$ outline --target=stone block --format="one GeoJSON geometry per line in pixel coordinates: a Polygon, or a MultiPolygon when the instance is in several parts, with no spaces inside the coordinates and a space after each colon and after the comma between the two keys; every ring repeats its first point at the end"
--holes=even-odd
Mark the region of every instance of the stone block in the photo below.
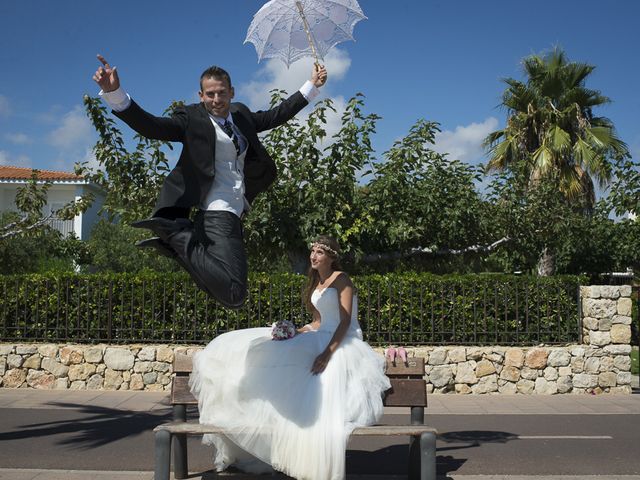
{"type": "Polygon", "coordinates": [[[94,374],[87,380],[86,385],[88,390],[101,390],[103,387],[104,382],[104,378],[100,375],[98,374],[94,374]]]}
{"type": "Polygon", "coordinates": [[[86,362],[91,363],[98,363],[102,362],[103,358],[103,347],[99,346],[92,346],[84,349],[84,357],[86,362]]]}
{"type": "Polygon", "coordinates": [[[58,346],[54,344],[45,344],[43,345],[39,345],[38,348],[38,352],[42,357],[46,357],[54,359],[57,357],[58,351],[58,346]]]}
{"type": "Polygon", "coordinates": [[[585,361],[584,370],[586,373],[593,374],[598,373],[600,370],[600,358],[598,357],[590,357],[585,361]]]}
{"type": "Polygon", "coordinates": [[[554,381],[549,381],[543,377],[538,377],[535,382],[534,393],[535,394],[545,395],[549,395],[556,394],[558,391],[557,383],[554,381]]]}
{"type": "MultiPolygon", "coordinates": [[[[520,378],[520,370],[513,366],[505,366],[500,373],[500,378],[507,381],[512,382],[517,382],[520,378]]],[[[514,385],[514,394],[515,392],[515,383],[514,385]]]]}
{"type": "Polygon", "coordinates": [[[580,357],[572,357],[571,368],[573,373],[580,373],[584,372],[584,369],[585,359],[580,357]]]}
{"type": "Polygon", "coordinates": [[[623,386],[611,387],[609,393],[612,394],[623,394],[625,395],[632,394],[632,387],[629,385],[625,385],[623,386]]]}
{"type": "Polygon", "coordinates": [[[104,373],[104,383],[103,387],[107,390],[117,390],[121,386],[124,381],[121,372],[107,368],[104,373]]]}
{"type": "Polygon", "coordinates": [[[617,303],[615,300],[605,299],[593,299],[585,298],[583,301],[583,313],[584,317],[600,318],[613,317],[617,312],[617,303]]]}
{"type": "Polygon", "coordinates": [[[600,346],[600,347],[605,346],[611,343],[611,337],[610,332],[606,332],[592,331],[590,334],[589,342],[591,345],[600,346]]]}
{"type": "Polygon", "coordinates": [[[38,349],[37,345],[17,345],[16,348],[16,354],[21,355],[32,355],[36,353],[37,353],[38,349]]]}
{"type": "Polygon", "coordinates": [[[595,286],[580,286],[580,298],[599,298],[599,289],[595,286]]]}
{"type": "Polygon", "coordinates": [[[498,391],[497,376],[496,374],[480,378],[479,382],[471,387],[474,394],[483,394],[490,393],[498,391]]]}
{"type": "Polygon", "coordinates": [[[466,347],[457,347],[452,349],[448,353],[448,363],[460,363],[466,361],[466,347]]]}
{"type": "Polygon", "coordinates": [[[613,358],[608,356],[603,356],[605,357],[601,357],[600,362],[599,371],[602,372],[611,371],[613,370],[614,362],[613,358]]]}
{"type": "Polygon", "coordinates": [[[631,329],[630,325],[616,324],[617,325],[612,325],[610,335],[612,343],[617,344],[630,344],[631,340],[631,329]]]}
{"type": "Polygon", "coordinates": [[[588,330],[598,330],[599,323],[599,319],[591,317],[584,317],[582,320],[583,329],[584,327],[588,330]]]}
{"type": "Polygon", "coordinates": [[[501,394],[506,394],[510,395],[518,393],[517,392],[517,387],[516,383],[509,382],[505,382],[504,384],[499,386],[498,391],[501,394]]]}
{"type": "Polygon", "coordinates": [[[598,330],[601,331],[610,331],[612,323],[612,319],[610,318],[604,318],[599,320],[598,325],[598,330]]]}
{"type": "Polygon", "coordinates": [[[433,384],[435,388],[440,388],[453,383],[453,375],[452,371],[451,366],[447,365],[440,365],[434,367],[429,376],[429,381],[433,384]]]}
{"type": "Polygon", "coordinates": [[[134,373],[131,377],[129,386],[131,391],[132,390],[136,390],[136,391],[145,389],[144,388],[144,384],[142,376],[142,374],[138,373],[134,373]]]}
{"type": "Polygon", "coordinates": [[[571,355],[574,357],[578,357],[578,358],[586,356],[585,355],[585,348],[583,347],[577,346],[579,347],[572,347],[570,351],[571,355]]]}
{"type": "Polygon", "coordinates": [[[7,357],[7,364],[8,368],[14,369],[15,368],[21,368],[24,362],[24,358],[20,355],[14,354],[9,354],[7,357]]]}
{"type": "Polygon", "coordinates": [[[22,366],[23,368],[28,369],[33,369],[37,370],[40,369],[41,363],[41,357],[39,353],[36,353],[27,358],[24,362],[22,366]]]}
{"type": "Polygon", "coordinates": [[[622,285],[618,286],[621,298],[622,297],[630,297],[632,292],[632,287],[629,285],[622,285]]]}
{"type": "Polygon", "coordinates": [[[69,390],[85,390],[87,389],[86,382],[84,381],[78,380],[70,383],[69,390]]]}
{"type": "Polygon", "coordinates": [[[600,298],[614,299],[618,299],[620,296],[620,288],[617,286],[605,285],[601,285],[603,286],[598,286],[600,298]]]}
{"type": "Polygon", "coordinates": [[[44,358],[41,363],[41,368],[53,374],[57,378],[67,377],[68,375],[69,367],[58,362],[50,358],[44,358]]]}
{"type": "Polygon", "coordinates": [[[53,374],[40,370],[31,370],[27,375],[26,380],[27,384],[31,387],[35,389],[46,389],[48,390],[53,388],[55,384],[55,378],[53,374]]]}
{"type": "Polygon", "coordinates": [[[165,374],[159,373],[157,378],[156,383],[160,384],[164,386],[169,385],[171,382],[171,376],[165,374]]]}
{"type": "Polygon", "coordinates": [[[590,388],[595,388],[598,384],[598,377],[599,376],[585,373],[581,373],[573,376],[573,384],[574,388],[581,388],[585,389],[590,388]]]}
{"type": "Polygon", "coordinates": [[[476,365],[477,365],[475,361],[470,361],[458,364],[458,367],[455,376],[455,384],[473,384],[477,383],[478,379],[475,372],[476,365]]]}
{"type": "Polygon", "coordinates": [[[509,366],[513,367],[520,368],[524,365],[524,361],[525,355],[523,350],[519,348],[509,348],[505,354],[505,360],[504,362],[505,366],[509,366]]]}
{"type": "Polygon", "coordinates": [[[135,358],[133,353],[127,348],[123,348],[107,347],[104,356],[104,362],[108,369],[118,371],[124,371],[129,370],[133,367],[135,358]]]}
{"type": "Polygon", "coordinates": [[[560,377],[567,376],[571,376],[573,372],[571,367],[569,366],[565,367],[559,367],[558,369],[558,373],[560,377]]]}
{"type": "Polygon", "coordinates": [[[60,349],[60,362],[65,365],[74,365],[82,363],[84,358],[84,354],[82,348],[78,346],[65,346],[60,349]]]}
{"type": "Polygon", "coordinates": [[[159,346],[156,351],[156,360],[159,362],[164,362],[172,364],[174,357],[174,353],[172,348],[163,346],[159,346]]]}
{"type": "Polygon", "coordinates": [[[618,372],[616,376],[617,385],[629,385],[631,384],[632,376],[630,372],[618,372]]]}
{"type": "Polygon", "coordinates": [[[165,373],[170,371],[171,369],[171,364],[157,361],[152,363],[152,370],[154,371],[161,372],[165,373]]]}
{"type": "Polygon", "coordinates": [[[612,324],[616,324],[631,325],[632,321],[632,317],[630,316],[616,315],[612,318],[612,324]]]}
{"type": "Polygon", "coordinates": [[[493,351],[495,352],[488,353],[485,355],[485,359],[495,364],[496,365],[504,363],[503,362],[504,356],[501,352],[497,352],[493,351]]]}
{"type": "Polygon", "coordinates": [[[495,367],[493,363],[487,360],[482,360],[477,363],[476,370],[476,375],[478,378],[487,376],[496,373],[495,367]]]}
{"type": "Polygon", "coordinates": [[[571,361],[571,354],[567,350],[563,349],[555,349],[550,352],[547,362],[549,366],[554,367],[561,367],[568,366],[571,361]]]}
{"type": "Polygon", "coordinates": [[[67,390],[68,388],[68,378],[64,377],[65,378],[56,378],[54,382],[53,388],[56,390],[67,390]]]}
{"type": "Polygon", "coordinates": [[[447,363],[446,361],[447,355],[447,350],[443,348],[438,348],[430,353],[428,363],[430,365],[443,365],[447,363]]]}
{"type": "MultiPolygon", "coordinates": [[[[145,389],[146,391],[155,392],[159,392],[164,391],[164,387],[162,385],[156,384],[149,384],[151,385],[146,385],[145,389]]],[[[444,393],[446,392],[441,392],[444,393]]]]}
{"type": "Polygon", "coordinates": [[[557,380],[559,376],[558,371],[556,368],[552,367],[548,367],[544,369],[543,374],[544,378],[548,381],[555,381],[557,380]]]}
{"type": "Polygon", "coordinates": [[[586,349],[585,354],[585,358],[597,357],[601,357],[606,355],[604,349],[596,346],[590,346],[586,349]]]}
{"type": "Polygon", "coordinates": [[[549,350],[545,348],[532,348],[526,352],[525,359],[525,366],[534,369],[544,369],[547,365],[547,361],[549,353],[549,350]]]}
{"type": "Polygon", "coordinates": [[[631,357],[627,355],[620,355],[613,358],[613,366],[620,371],[627,372],[625,371],[630,371],[631,367],[631,357]]]}
{"type": "Polygon", "coordinates": [[[615,387],[617,383],[617,374],[613,372],[604,372],[599,374],[598,379],[598,385],[602,388],[615,387]]]}
{"type": "Polygon", "coordinates": [[[144,373],[151,372],[152,370],[152,363],[148,361],[136,361],[134,365],[133,370],[135,373],[144,373]]]}
{"type": "Polygon", "coordinates": [[[520,372],[521,377],[528,380],[535,380],[539,375],[539,370],[528,368],[530,367],[523,367],[520,372]]]}
{"type": "Polygon", "coordinates": [[[632,349],[631,345],[616,344],[612,344],[605,347],[604,348],[605,353],[613,355],[630,355],[632,349]]]}
{"type": "Polygon", "coordinates": [[[68,379],[72,382],[79,380],[85,381],[92,375],[96,372],[96,367],[94,364],[86,363],[81,364],[75,364],[70,366],[68,374],[68,379]]]}
{"type": "Polygon", "coordinates": [[[12,353],[14,353],[14,346],[12,345],[1,345],[0,343],[0,356],[6,356],[12,353]]]}
{"type": "Polygon", "coordinates": [[[518,393],[525,394],[532,394],[534,390],[535,386],[535,385],[534,381],[526,379],[522,379],[517,382],[516,387],[518,393]]]}
{"type": "Polygon", "coordinates": [[[146,385],[151,385],[156,383],[157,377],[158,376],[157,372],[151,372],[143,374],[143,383],[146,385]]]}
{"type": "Polygon", "coordinates": [[[3,388],[18,388],[25,382],[26,378],[26,371],[22,369],[11,369],[6,371],[3,377],[3,388]]]}
{"type": "Polygon", "coordinates": [[[467,350],[467,359],[470,360],[478,361],[482,360],[482,359],[484,355],[484,351],[482,348],[476,347],[468,347],[467,350]]]}
{"type": "Polygon", "coordinates": [[[7,365],[7,361],[6,357],[0,357],[0,377],[1,377],[5,374],[7,365]]]}
{"type": "Polygon", "coordinates": [[[631,298],[626,297],[624,298],[619,298],[617,302],[617,312],[614,312],[619,315],[624,316],[631,316],[632,312],[632,302],[631,298]]]}
{"type": "Polygon", "coordinates": [[[466,384],[456,384],[455,387],[455,392],[458,394],[470,394],[472,393],[472,389],[466,384]]]}
{"type": "Polygon", "coordinates": [[[149,346],[145,347],[144,347],[137,353],[137,358],[142,361],[155,361],[156,359],[156,351],[155,347],[149,346]]]}
{"type": "Polygon", "coordinates": [[[558,394],[559,393],[563,394],[571,391],[573,387],[572,377],[570,376],[560,376],[557,381],[558,394]]]}

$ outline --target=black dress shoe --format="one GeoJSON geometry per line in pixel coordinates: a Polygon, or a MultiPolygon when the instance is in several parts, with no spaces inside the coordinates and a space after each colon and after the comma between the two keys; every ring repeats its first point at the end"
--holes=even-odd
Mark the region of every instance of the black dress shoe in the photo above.
{"type": "Polygon", "coordinates": [[[138,221],[131,223],[131,226],[135,228],[145,228],[150,230],[157,234],[161,239],[165,239],[173,234],[191,226],[191,221],[185,218],[180,218],[173,220],[161,217],[151,217],[151,218],[138,221]]]}
{"type": "Polygon", "coordinates": [[[167,257],[172,258],[176,258],[177,254],[171,247],[171,246],[158,237],[153,237],[148,239],[142,240],[136,243],[136,246],[140,248],[153,248],[160,254],[167,257]]]}

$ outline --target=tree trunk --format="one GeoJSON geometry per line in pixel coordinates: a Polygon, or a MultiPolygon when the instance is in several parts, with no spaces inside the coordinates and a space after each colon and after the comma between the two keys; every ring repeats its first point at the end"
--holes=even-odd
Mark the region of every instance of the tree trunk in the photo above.
{"type": "Polygon", "coordinates": [[[549,250],[549,248],[545,247],[540,256],[538,261],[537,272],[539,276],[550,276],[555,274],[555,269],[556,255],[549,250]]]}

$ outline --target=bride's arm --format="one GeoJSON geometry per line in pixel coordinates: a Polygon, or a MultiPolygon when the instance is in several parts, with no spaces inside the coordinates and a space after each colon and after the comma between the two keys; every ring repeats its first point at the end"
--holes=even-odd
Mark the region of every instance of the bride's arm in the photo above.
{"type": "Polygon", "coordinates": [[[339,299],[340,323],[326,348],[315,360],[311,370],[315,374],[322,373],[326,368],[332,356],[344,338],[350,326],[351,320],[354,289],[352,282],[346,274],[342,273],[338,277],[331,285],[338,291],[339,299]]]}
{"type": "Polygon", "coordinates": [[[312,322],[305,325],[298,329],[297,328],[297,333],[302,333],[310,331],[313,331],[317,330],[320,324],[320,315],[318,311],[314,308],[313,307],[313,311],[312,318],[313,318],[312,322]]]}

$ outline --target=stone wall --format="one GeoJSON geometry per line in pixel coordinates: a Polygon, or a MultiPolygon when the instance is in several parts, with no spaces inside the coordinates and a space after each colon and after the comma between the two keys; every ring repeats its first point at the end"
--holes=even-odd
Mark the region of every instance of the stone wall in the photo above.
{"type": "MultiPolygon", "coordinates": [[[[513,394],[600,393],[624,394],[631,393],[631,327],[631,288],[627,286],[591,286],[581,288],[582,304],[583,344],[556,346],[518,347],[473,347],[465,346],[408,348],[409,355],[426,357],[425,375],[430,393],[447,393],[474,394],[497,393],[513,394]]],[[[10,344],[0,344],[0,387],[9,388],[133,390],[161,391],[170,389],[173,359],[176,352],[191,354],[202,347],[140,345],[122,346],[100,345],[10,344]]]]}

